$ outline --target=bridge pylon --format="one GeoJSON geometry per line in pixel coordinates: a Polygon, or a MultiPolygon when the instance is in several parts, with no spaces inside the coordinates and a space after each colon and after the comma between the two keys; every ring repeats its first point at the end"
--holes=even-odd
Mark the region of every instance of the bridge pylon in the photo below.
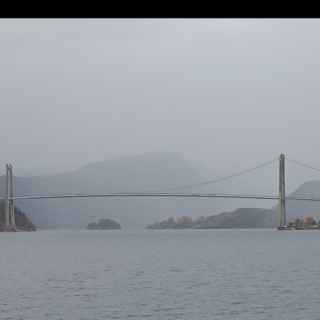
{"type": "Polygon", "coordinates": [[[10,165],[9,170],[10,192],[10,199],[11,197],[10,204],[11,209],[10,212],[10,221],[11,227],[15,229],[16,228],[15,217],[15,212],[13,196],[14,197],[13,179],[13,168],[11,164],[10,165]]]}
{"type": "Polygon", "coordinates": [[[5,200],[5,216],[4,220],[5,231],[16,231],[15,216],[14,200],[13,199],[14,195],[13,180],[13,169],[11,164],[6,164],[6,179],[5,200]]]}
{"type": "Polygon", "coordinates": [[[6,176],[5,183],[6,181],[5,196],[5,214],[4,221],[5,229],[8,230],[9,228],[10,223],[9,218],[9,210],[10,212],[9,205],[9,168],[7,163],[6,166],[6,176]]]}
{"type": "Polygon", "coordinates": [[[279,158],[279,221],[280,228],[286,225],[286,214],[285,187],[285,155],[281,154],[279,158]]]}

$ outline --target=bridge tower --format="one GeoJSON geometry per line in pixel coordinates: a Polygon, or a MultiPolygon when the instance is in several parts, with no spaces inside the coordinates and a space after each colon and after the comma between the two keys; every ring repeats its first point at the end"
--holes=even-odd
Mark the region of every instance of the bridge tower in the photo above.
{"type": "Polygon", "coordinates": [[[286,212],[285,193],[285,155],[281,154],[279,158],[279,221],[280,227],[287,225],[286,224],[286,212]]]}
{"type": "Polygon", "coordinates": [[[5,229],[8,230],[9,228],[10,223],[9,218],[9,198],[9,166],[10,165],[6,164],[6,181],[5,198],[5,219],[4,223],[5,225],[5,229]]]}
{"type": "Polygon", "coordinates": [[[9,166],[9,174],[10,188],[9,193],[10,191],[10,199],[11,197],[10,204],[10,221],[11,227],[15,229],[16,227],[15,218],[15,214],[14,201],[12,198],[14,197],[13,180],[13,168],[11,164],[9,166]]]}
{"type": "Polygon", "coordinates": [[[6,164],[6,175],[5,206],[5,229],[8,231],[14,231],[16,230],[15,217],[14,200],[13,199],[14,195],[13,182],[13,174],[12,165],[10,164],[6,164]]]}

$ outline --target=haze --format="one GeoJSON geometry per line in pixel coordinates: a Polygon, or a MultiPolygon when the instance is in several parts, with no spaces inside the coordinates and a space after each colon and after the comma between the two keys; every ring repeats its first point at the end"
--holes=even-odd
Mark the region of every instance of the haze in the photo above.
{"type": "Polygon", "coordinates": [[[88,163],[115,157],[148,152],[173,151],[181,153],[198,168],[207,168],[218,175],[228,174],[274,158],[283,152],[290,156],[315,165],[320,162],[320,153],[318,149],[319,115],[320,45],[318,39],[320,20],[257,20],[251,19],[173,20],[160,19],[32,20],[0,20],[0,60],[1,124],[0,128],[1,150],[0,165],[2,169],[7,161],[14,165],[16,174],[24,175],[61,172],[78,168],[88,163]]]}

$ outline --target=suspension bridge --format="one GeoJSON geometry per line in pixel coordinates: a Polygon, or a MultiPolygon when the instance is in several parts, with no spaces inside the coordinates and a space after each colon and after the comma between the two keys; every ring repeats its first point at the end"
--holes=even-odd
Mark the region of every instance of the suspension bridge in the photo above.
{"type": "Polygon", "coordinates": [[[212,193],[162,192],[158,190],[139,192],[124,192],[102,193],[55,194],[41,195],[43,194],[29,195],[15,195],[13,183],[13,168],[11,164],[6,164],[6,183],[5,194],[0,200],[4,200],[5,204],[5,231],[16,231],[14,201],[17,200],[30,200],[53,199],[84,198],[98,198],[121,197],[154,197],[167,198],[171,197],[176,198],[214,198],[239,199],[278,200],[278,206],[279,228],[285,227],[287,223],[286,214],[286,200],[305,201],[311,201],[320,202],[320,198],[309,196],[286,196],[285,173],[285,160],[313,170],[320,171],[320,169],[314,167],[296,160],[286,159],[283,153],[278,159],[274,159],[256,166],[227,176],[221,177],[217,179],[204,181],[187,185],[169,188],[171,190],[187,189],[211,184],[220,182],[240,176],[269,165],[278,161],[279,176],[278,194],[272,195],[239,194],[221,193],[212,193]]]}

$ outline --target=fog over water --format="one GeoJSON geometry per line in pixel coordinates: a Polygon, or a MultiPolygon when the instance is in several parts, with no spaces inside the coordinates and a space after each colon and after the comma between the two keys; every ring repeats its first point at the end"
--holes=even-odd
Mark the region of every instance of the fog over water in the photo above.
{"type": "MultiPolygon", "coordinates": [[[[282,152],[293,158],[303,160],[316,166],[320,161],[320,153],[317,147],[319,122],[319,63],[320,45],[317,40],[320,24],[319,20],[192,19],[169,20],[164,19],[48,20],[12,20],[0,20],[0,75],[1,115],[0,138],[1,150],[0,165],[2,169],[7,161],[13,163],[17,175],[26,175],[61,172],[76,169],[88,163],[116,157],[148,152],[171,151],[179,152],[199,170],[209,170],[214,176],[232,173],[276,157],[282,152]]],[[[294,186],[314,176],[306,171],[289,176],[294,186]]],[[[261,183],[261,177],[252,178],[253,186],[261,183]]]]}

